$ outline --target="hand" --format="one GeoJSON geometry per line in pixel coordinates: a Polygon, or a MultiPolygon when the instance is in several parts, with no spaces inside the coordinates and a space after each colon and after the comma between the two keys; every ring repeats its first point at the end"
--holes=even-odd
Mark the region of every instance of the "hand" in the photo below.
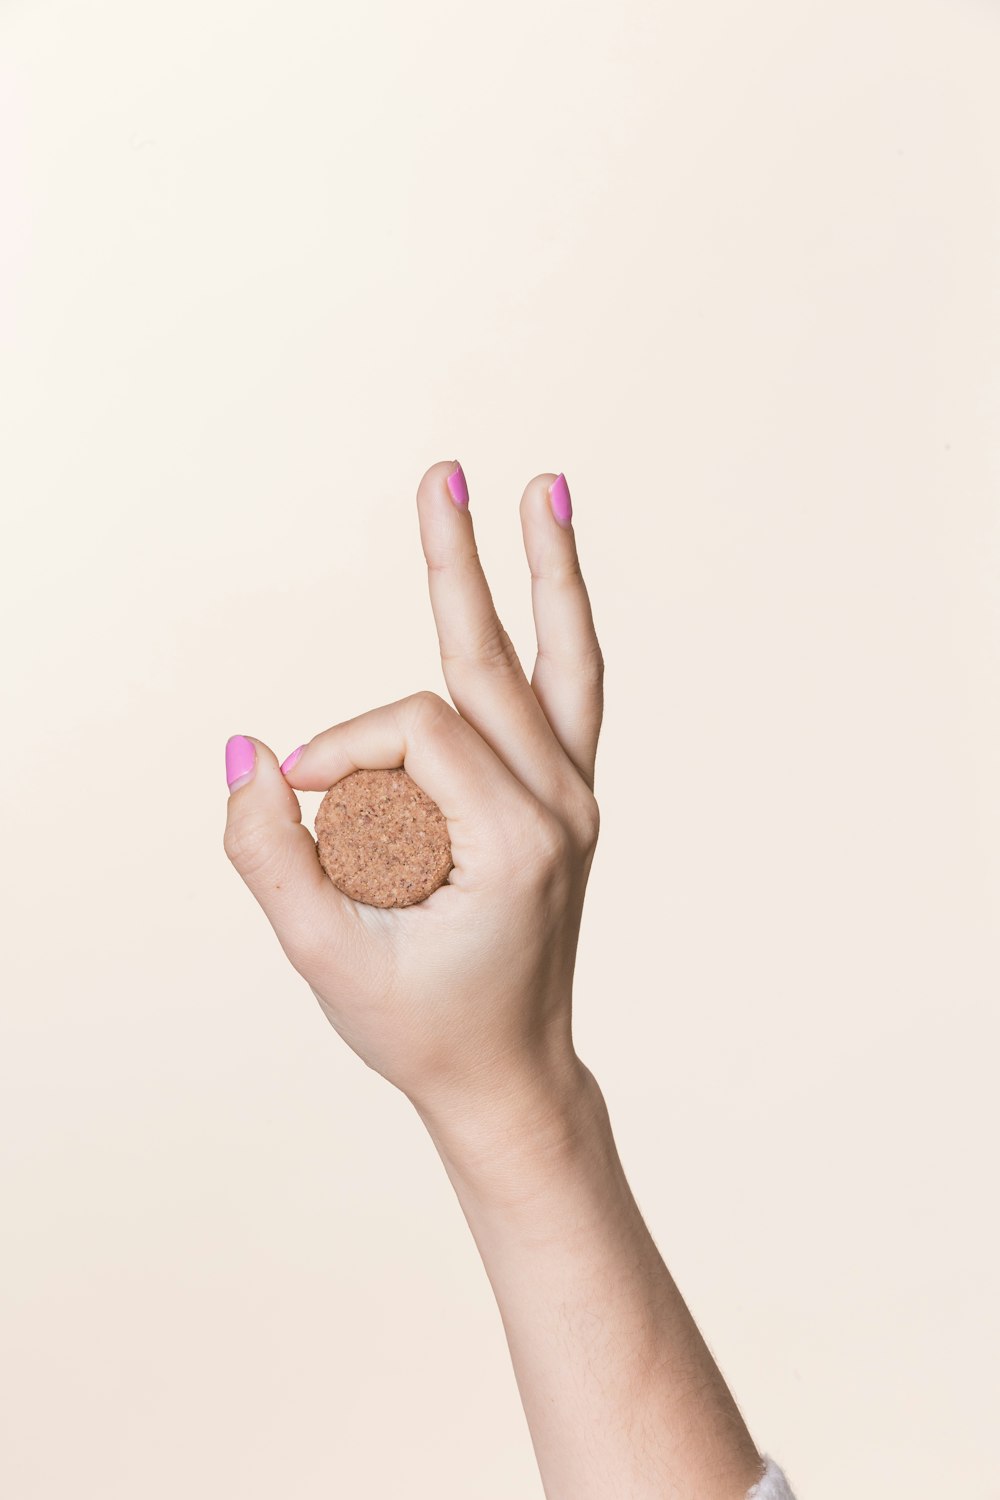
{"type": "Polygon", "coordinates": [[[571,993],[581,911],[600,826],[593,770],[603,710],[603,661],[578,560],[565,479],[540,474],[526,486],[519,510],[531,578],[537,654],[530,684],[496,612],[478,556],[462,468],[442,461],[426,471],[417,492],[419,522],[444,675],[454,706],[427,690],[362,714],[314,736],[283,775],[273,752],[259,740],[233,740],[225,850],[270,920],[286,955],[309,984],[333,1026],[359,1056],[429,1113],[517,1097],[543,1098],[551,1081],[571,1076],[577,1063],[571,1039],[571,993]],[[323,791],[356,769],[401,766],[438,803],[448,823],[454,863],[448,882],[414,907],[382,909],[356,903],[337,889],[323,872],[293,789],[323,791]]]}
{"type": "Polygon", "coordinates": [[[530,684],[500,623],[478,558],[462,472],[443,462],[429,469],[418,488],[418,512],[445,678],[455,706],[427,691],[371,711],[319,734],[282,770],[266,745],[237,737],[226,757],[231,788],[225,847],[335,1028],[358,1054],[415,1102],[454,1186],[496,1295],[547,1496],[589,1500],[608,1495],[729,1497],[745,1493],[764,1466],[720,1373],[654,1244],[625,1178],[599,1085],[575,1054],[571,1032],[572,977],[584,896],[599,831],[593,768],[603,709],[603,666],[560,479],[544,474],[528,483],[520,516],[531,574],[538,652],[530,684]],[[411,908],[379,909],[350,901],[324,874],[292,788],[322,791],[356,769],[402,766],[439,805],[447,820],[455,863],[448,883],[411,908]]]}

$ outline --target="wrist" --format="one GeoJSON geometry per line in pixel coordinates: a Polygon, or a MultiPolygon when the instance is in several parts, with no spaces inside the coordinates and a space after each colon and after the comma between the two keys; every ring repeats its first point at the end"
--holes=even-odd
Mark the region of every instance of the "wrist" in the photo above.
{"type": "Polygon", "coordinates": [[[413,1102],[454,1184],[480,1197],[506,1201],[520,1201],[546,1191],[546,1184],[566,1171],[576,1159],[606,1152],[611,1138],[605,1101],[596,1079],[570,1045],[544,1057],[534,1057],[493,1082],[489,1091],[477,1090],[461,1099],[413,1102]]]}

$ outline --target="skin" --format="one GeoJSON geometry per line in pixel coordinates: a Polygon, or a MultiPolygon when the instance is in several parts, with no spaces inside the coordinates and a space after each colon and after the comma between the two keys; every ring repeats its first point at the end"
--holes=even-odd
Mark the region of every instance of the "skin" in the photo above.
{"type": "Polygon", "coordinates": [[[229,796],[225,851],[267,915],[289,960],[308,983],[332,1025],[359,1057],[407,1096],[430,1134],[458,1196],[496,1296],[547,1499],[740,1500],[761,1475],[764,1462],[639,1213],[620,1162],[601,1089],[574,1049],[571,1018],[574,965],[585,892],[600,830],[593,773],[602,718],[604,665],[570,520],[557,519],[549,497],[555,474],[538,474],[525,488],[519,512],[531,582],[537,653],[530,682],[497,615],[477,551],[471,512],[453,502],[446,480],[456,465],[442,461],[426,471],[417,492],[419,526],[449,702],[425,690],[317,733],[285,776],[269,747],[254,739],[255,763],[229,796]],[[322,791],[355,769],[402,766],[440,806],[448,822],[455,864],[447,884],[409,909],[377,909],[350,901],[323,874],[294,790],[322,791]]]}

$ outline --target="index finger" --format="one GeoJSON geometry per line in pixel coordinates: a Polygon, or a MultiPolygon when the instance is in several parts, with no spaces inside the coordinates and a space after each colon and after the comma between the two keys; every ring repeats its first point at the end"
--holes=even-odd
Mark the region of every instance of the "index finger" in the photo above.
{"type": "Polygon", "coordinates": [[[318,734],[283,764],[286,781],[298,790],[324,791],[355,770],[403,768],[436,803],[447,821],[456,871],[488,871],[503,853],[516,808],[534,800],[480,736],[442,697],[426,690],[351,718],[318,734]]]}

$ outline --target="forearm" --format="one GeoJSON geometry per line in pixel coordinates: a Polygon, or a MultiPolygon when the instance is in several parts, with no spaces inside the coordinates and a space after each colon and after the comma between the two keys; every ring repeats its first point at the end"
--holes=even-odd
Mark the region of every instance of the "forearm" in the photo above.
{"type": "Polygon", "coordinates": [[[618,1156],[605,1103],[595,1079],[575,1057],[494,1104],[473,1123],[423,1114],[477,1242],[502,1316],[524,1409],[549,1500],[604,1500],[617,1493],[639,1500],[697,1496],[699,1500],[739,1500],[760,1476],[761,1460],[730,1394],[641,1218],[618,1156]]]}

